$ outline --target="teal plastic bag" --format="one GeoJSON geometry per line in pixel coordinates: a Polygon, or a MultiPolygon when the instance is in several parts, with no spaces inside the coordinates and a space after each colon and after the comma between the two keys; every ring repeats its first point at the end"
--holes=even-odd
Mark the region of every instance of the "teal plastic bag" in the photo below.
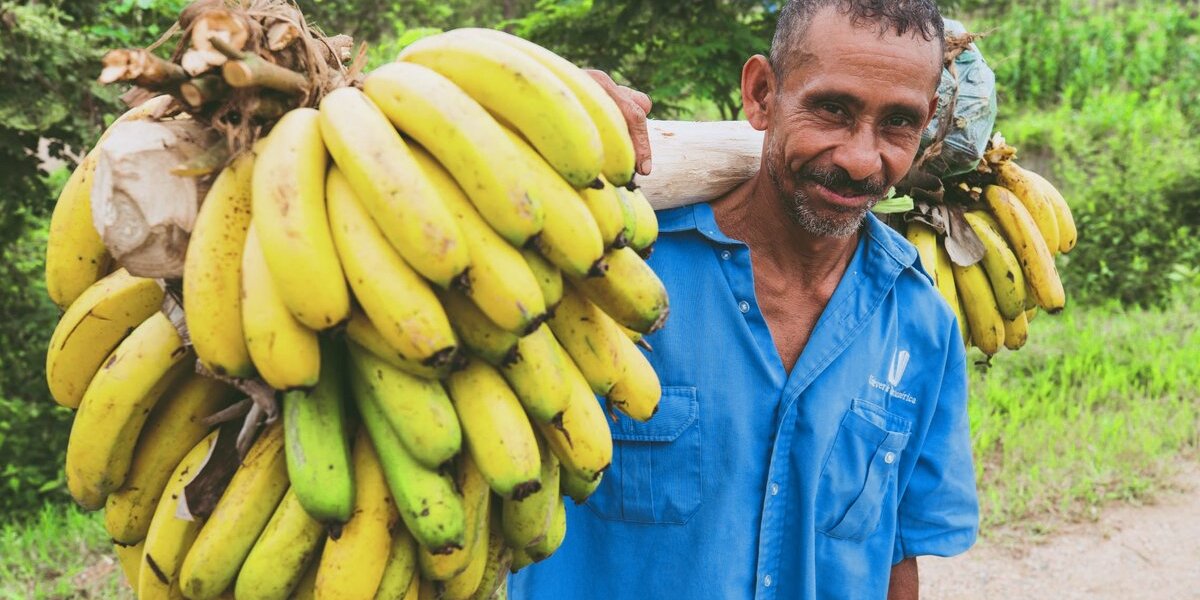
{"type": "MultiPolygon", "coordinates": [[[[923,133],[919,157],[921,171],[938,177],[946,177],[971,171],[977,166],[982,157],[992,133],[998,110],[996,92],[995,75],[973,42],[953,60],[953,68],[944,68],[938,90],[939,104],[934,118],[923,133]],[[941,144],[937,143],[941,133],[941,144]]],[[[945,30],[948,38],[966,35],[967,31],[961,22],[945,19],[945,30]]]]}

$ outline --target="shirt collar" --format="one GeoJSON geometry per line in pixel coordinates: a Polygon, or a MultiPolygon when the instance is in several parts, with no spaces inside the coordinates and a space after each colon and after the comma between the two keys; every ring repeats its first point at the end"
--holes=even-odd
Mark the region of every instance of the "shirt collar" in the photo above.
{"type": "MultiPolygon", "coordinates": [[[[695,231],[717,244],[730,245],[739,245],[743,242],[730,238],[723,233],[717,224],[711,206],[707,203],[696,203],[658,212],[659,228],[660,232],[672,232],[695,231]]],[[[869,241],[877,248],[903,267],[914,266],[918,257],[914,247],[905,240],[902,235],[884,223],[872,213],[868,212],[865,221],[864,230],[869,241]]]]}

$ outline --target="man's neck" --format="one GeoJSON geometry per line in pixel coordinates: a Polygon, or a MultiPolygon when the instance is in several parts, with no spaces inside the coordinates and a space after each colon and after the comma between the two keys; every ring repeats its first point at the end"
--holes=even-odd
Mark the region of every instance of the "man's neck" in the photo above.
{"type": "Polygon", "coordinates": [[[795,279],[793,283],[813,285],[824,283],[834,274],[840,278],[857,245],[859,234],[842,238],[818,236],[803,229],[785,210],[765,170],[761,170],[755,176],[711,204],[717,224],[725,234],[748,244],[757,261],[768,260],[795,279]]]}

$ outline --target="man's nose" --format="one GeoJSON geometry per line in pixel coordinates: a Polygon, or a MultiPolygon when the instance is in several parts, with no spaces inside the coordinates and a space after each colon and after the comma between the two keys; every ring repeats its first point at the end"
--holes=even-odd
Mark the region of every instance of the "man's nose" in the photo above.
{"type": "Polygon", "coordinates": [[[882,158],[878,148],[878,141],[873,128],[860,124],[850,134],[843,143],[836,148],[832,157],[834,164],[841,168],[855,181],[865,181],[878,174],[882,167],[882,158]]]}

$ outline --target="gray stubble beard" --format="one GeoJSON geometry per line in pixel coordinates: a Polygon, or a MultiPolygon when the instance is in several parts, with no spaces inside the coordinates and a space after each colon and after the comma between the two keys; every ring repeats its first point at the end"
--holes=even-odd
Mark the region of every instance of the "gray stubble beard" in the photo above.
{"type": "Polygon", "coordinates": [[[863,224],[867,213],[879,200],[874,200],[862,209],[836,207],[839,213],[848,216],[845,220],[835,221],[820,217],[812,208],[810,199],[798,186],[795,192],[789,197],[783,190],[782,182],[775,168],[774,152],[768,151],[767,169],[769,177],[775,189],[776,194],[789,218],[806,232],[819,237],[846,238],[856,234],[863,224]]]}

